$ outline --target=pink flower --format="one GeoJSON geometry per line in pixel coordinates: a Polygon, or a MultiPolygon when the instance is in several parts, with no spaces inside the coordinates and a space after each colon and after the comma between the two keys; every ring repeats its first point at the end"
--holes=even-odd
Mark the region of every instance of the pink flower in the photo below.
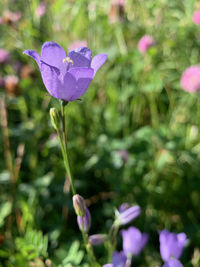
{"type": "Polygon", "coordinates": [[[146,36],[143,36],[140,40],[138,44],[138,50],[142,53],[146,53],[150,47],[154,46],[156,43],[154,39],[152,39],[154,38],[148,35],[144,35],[146,36]]]}
{"type": "Polygon", "coordinates": [[[200,25],[200,10],[198,10],[194,12],[193,17],[193,21],[196,25],[200,25]]]}
{"type": "Polygon", "coordinates": [[[69,52],[78,48],[83,47],[87,47],[88,45],[86,40],[77,40],[75,41],[74,41],[69,45],[68,50],[69,52]]]}
{"type": "Polygon", "coordinates": [[[46,13],[46,4],[43,2],[41,3],[40,4],[37,8],[36,11],[36,17],[40,18],[41,17],[46,13]]]}
{"type": "Polygon", "coordinates": [[[0,49],[0,63],[3,64],[8,63],[10,58],[10,55],[8,51],[4,49],[0,49]]]}
{"type": "Polygon", "coordinates": [[[200,67],[196,65],[192,66],[191,66],[184,71],[181,78],[181,83],[180,81],[181,86],[184,90],[189,92],[191,93],[195,92],[200,91],[200,67]]]}

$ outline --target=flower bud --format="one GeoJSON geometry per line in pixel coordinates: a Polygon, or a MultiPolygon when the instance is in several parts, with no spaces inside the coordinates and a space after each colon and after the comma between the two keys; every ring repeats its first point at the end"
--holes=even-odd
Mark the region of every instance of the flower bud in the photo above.
{"type": "Polygon", "coordinates": [[[97,234],[89,236],[89,242],[94,246],[104,243],[107,239],[107,235],[105,234],[97,234]]]}
{"type": "Polygon", "coordinates": [[[85,207],[85,213],[83,217],[79,216],[77,218],[78,225],[80,230],[82,231],[82,230],[87,233],[89,231],[91,224],[91,216],[89,211],[87,207],[85,207]]]}
{"type": "Polygon", "coordinates": [[[59,129],[59,116],[58,112],[56,108],[51,108],[50,111],[50,116],[52,125],[56,131],[57,130],[59,129]]]}
{"type": "Polygon", "coordinates": [[[137,205],[135,206],[133,206],[119,213],[118,213],[117,217],[115,221],[115,225],[119,225],[118,226],[127,224],[139,216],[141,212],[141,208],[137,205]]]}
{"type": "Polygon", "coordinates": [[[83,217],[85,214],[85,207],[86,207],[84,198],[77,194],[73,196],[73,204],[75,211],[78,216],[83,217]]]}

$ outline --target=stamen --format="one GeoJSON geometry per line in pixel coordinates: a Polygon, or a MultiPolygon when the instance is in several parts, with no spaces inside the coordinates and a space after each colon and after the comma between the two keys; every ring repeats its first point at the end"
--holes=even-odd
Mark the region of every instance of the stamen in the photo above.
{"type": "Polygon", "coordinates": [[[74,64],[73,60],[70,59],[70,57],[67,57],[63,59],[63,63],[65,63],[65,62],[74,64]]]}

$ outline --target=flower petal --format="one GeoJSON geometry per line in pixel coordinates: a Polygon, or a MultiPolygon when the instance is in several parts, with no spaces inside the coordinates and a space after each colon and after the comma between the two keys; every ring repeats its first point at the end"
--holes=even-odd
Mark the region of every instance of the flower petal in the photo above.
{"type": "Polygon", "coordinates": [[[56,98],[61,99],[62,99],[64,93],[63,91],[63,87],[60,79],[59,78],[60,70],[55,67],[51,66],[46,63],[42,61],[41,62],[41,68],[40,68],[43,81],[46,88],[51,95],[56,98]]]}
{"type": "Polygon", "coordinates": [[[84,67],[90,67],[91,62],[92,58],[92,54],[90,50],[86,47],[81,47],[69,52],[68,56],[73,62],[73,66],[72,64],[71,68],[84,67]]]}
{"type": "Polygon", "coordinates": [[[22,53],[25,54],[33,58],[36,62],[36,64],[37,62],[39,69],[41,65],[40,62],[40,55],[36,52],[32,50],[26,50],[22,53]]]}
{"type": "Polygon", "coordinates": [[[83,95],[86,91],[89,85],[93,78],[93,69],[91,68],[71,68],[66,74],[64,78],[65,97],[64,100],[69,101],[73,101],[77,99],[83,95]]]}
{"type": "Polygon", "coordinates": [[[56,67],[61,70],[65,64],[63,63],[63,59],[67,58],[64,50],[61,46],[54,42],[45,42],[42,47],[41,56],[41,60],[42,60],[48,64],[52,66],[56,67]]]}
{"type": "Polygon", "coordinates": [[[98,70],[105,62],[107,58],[107,54],[99,54],[95,56],[94,57],[92,60],[91,64],[91,68],[95,69],[94,70],[94,77],[95,75],[98,70]]]}

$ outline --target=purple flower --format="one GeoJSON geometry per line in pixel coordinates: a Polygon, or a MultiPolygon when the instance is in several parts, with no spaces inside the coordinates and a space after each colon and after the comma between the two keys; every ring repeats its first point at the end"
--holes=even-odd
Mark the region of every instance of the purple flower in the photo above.
{"type": "Polygon", "coordinates": [[[82,232],[83,229],[86,234],[89,230],[91,225],[91,216],[89,211],[87,207],[85,207],[85,215],[83,217],[79,216],[77,216],[77,220],[79,228],[82,232]]]}
{"type": "Polygon", "coordinates": [[[92,58],[92,54],[90,50],[86,47],[81,47],[72,51],[70,51],[67,57],[63,48],[54,42],[45,42],[42,47],[41,58],[36,51],[28,50],[24,51],[24,53],[30,56],[36,61],[41,72],[41,75],[45,86],[48,91],[53,97],[67,101],[73,101],[81,97],[86,91],[90,83],[94,77],[97,71],[105,62],[107,58],[107,54],[99,54],[92,58]]]}
{"type": "Polygon", "coordinates": [[[184,90],[189,92],[191,93],[195,92],[200,91],[200,67],[196,65],[192,65],[194,66],[191,66],[184,71],[181,78],[181,86],[184,90]]]}
{"type": "Polygon", "coordinates": [[[105,234],[97,234],[89,236],[89,242],[94,246],[100,245],[100,244],[104,243],[107,239],[107,235],[105,234]]]}
{"type": "Polygon", "coordinates": [[[155,46],[156,43],[154,39],[152,39],[154,38],[148,35],[144,35],[146,36],[143,36],[140,40],[138,44],[138,50],[142,53],[144,54],[145,53],[153,46],[155,46]]]}
{"type": "Polygon", "coordinates": [[[193,17],[193,21],[196,25],[200,25],[200,10],[198,10],[194,12],[193,17]]]}
{"type": "Polygon", "coordinates": [[[123,209],[125,208],[121,206],[126,204],[128,203],[125,203],[120,206],[120,207],[119,214],[118,212],[117,217],[115,221],[115,225],[123,225],[127,224],[138,217],[139,216],[141,212],[141,208],[138,205],[130,207],[126,209],[123,209]],[[120,211],[121,209],[122,211],[121,213],[120,211]]]}
{"type": "Polygon", "coordinates": [[[183,267],[182,263],[178,260],[174,258],[171,259],[162,266],[163,267],[183,267]]]}
{"type": "Polygon", "coordinates": [[[112,256],[112,262],[111,264],[107,264],[102,267],[125,267],[126,265],[127,258],[124,252],[123,251],[119,252],[117,252],[115,251],[112,256]]]}
{"type": "Polygon", "coordinates": [[[4,49],[0,49],[0,63],[3,64],[8,63],[10,58],[10,55],[8,51],[4,49]]]}
{"type": "Polygon", "coordinates": [[[171,233],[167,230],[162,230],[160,233],[160,251],[163,261],[167,262],[172,257],[176,257],[174,258],[179,259],[187,242],[187,238],[185,233],[181,233],[177,234],[175,233],[171,233]]]}
{"type": "Polygon", "coordinates": [[[119,212],[121,213],[130,208],[131,207],[129,203],[122,203],[119,208],[119,212]]]}
{"type": "Polygon", "coordinates": [[[123,230],[121,231],[123,240],[123,250],[127,256],[130,254],[136,255],[140,254],[141,250],[143,249],[146,244],[148,240],[148,234],[144,233],[141,233],[140,230],[135,227],[130,227],[126,230],[123,230]]]}
{"type": "Polygon", "coordinates": [[[114,267],[125,267],[127,258],[124,252],[123,251],[119,252],[117,252],[115,251],[112,256],[112,263],[114,267]]]}

